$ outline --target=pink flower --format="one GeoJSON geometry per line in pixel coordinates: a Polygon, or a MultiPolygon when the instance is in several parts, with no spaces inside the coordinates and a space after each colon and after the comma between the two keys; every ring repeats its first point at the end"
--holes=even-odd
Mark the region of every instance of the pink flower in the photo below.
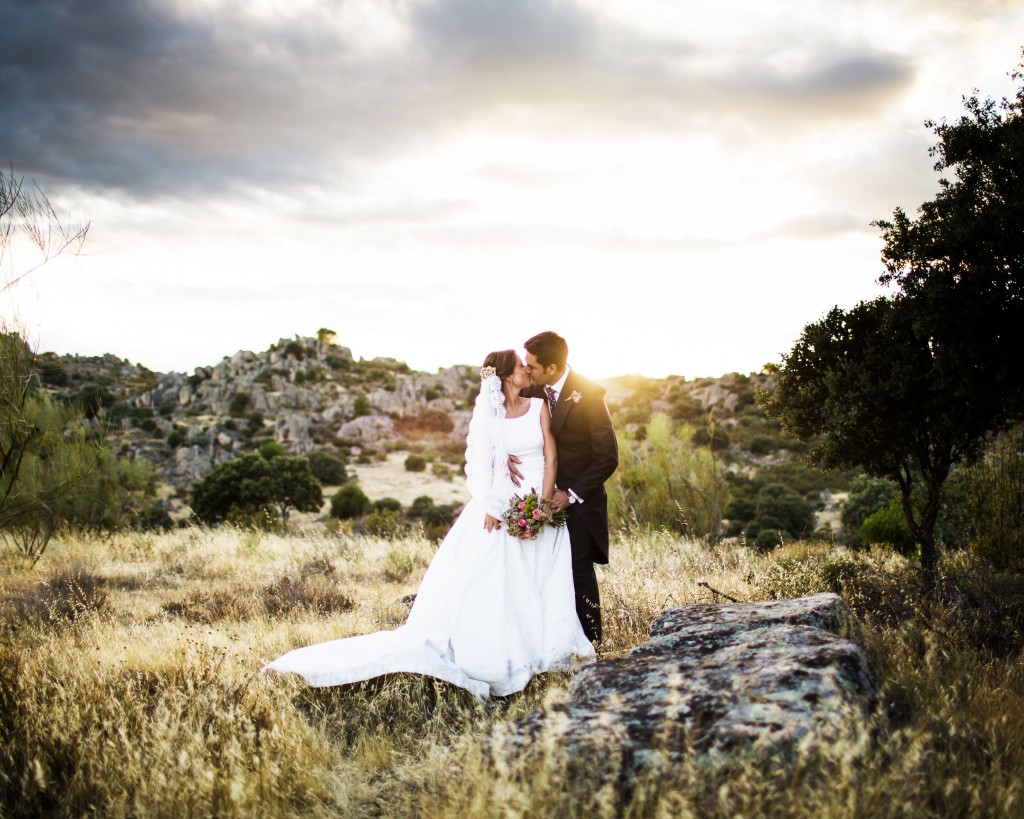
{"type": "Polygon", "coordinates": [[[578,404],[582,398],[582,395],[578,391],[574,390],[571,395],[571,399],[574,404],[578,404]]]}
{"type": "Polygon", "coordinates": [[[526,505],[525,501],[521,501],[516,507],[520,510],[524,510],[526,505]]]}
{"type": "Polygon", "coordinates": [[[539,520],[544,516],[540,509],[534,509],[532,515],[535,520],[539,520]]]}
{"type": "Polygon", "coordinates": [[[521,517],[517,520],[517,524],[521,527],[526,527],[527,523],[527,519],[521,517]]]}

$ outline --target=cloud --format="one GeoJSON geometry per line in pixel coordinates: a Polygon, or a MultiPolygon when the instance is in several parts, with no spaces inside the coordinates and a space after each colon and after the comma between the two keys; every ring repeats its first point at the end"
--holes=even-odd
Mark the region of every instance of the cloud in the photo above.
{"type": "Polygon", "coordinates": [[[555,140],[611,138],[614,134],[703,131],[736,116],[762,128],[800,128],[793,114],[860,109],[899,91],[911,72],[905,59],[863,48],[835,56],[824,42],[795,71],[772,68],[735,48],[710,57],[707,48],[684,38],[659,37],[617,24],[578,4],[548,0],[445,0],[388,6],[392,27],[406,27],[399,47],[361,47],[365,33],[342,13],[351,3],[319,3],[298,14],[268,21],[226,4],[205,12],[142,0],[0,0],[0,96],[6,101],[0,139],[22,172],[150,198],[158,194],[190,197],[255,188],[320,187],[356,192],[375,167],[478,123],[486,128],[536,133],[555,140]]]}

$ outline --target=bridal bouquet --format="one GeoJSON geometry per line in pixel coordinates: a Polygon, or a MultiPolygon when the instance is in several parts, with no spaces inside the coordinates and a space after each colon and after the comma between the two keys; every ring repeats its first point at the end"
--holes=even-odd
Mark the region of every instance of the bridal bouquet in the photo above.
{"type": "Polygon", "coordinates": [[[536,538],[545,524],[559,529],[565,524],[568,512],[556,510],[551,500],[540,497],[536,490],[532,489],[526,496],[513,495],[508,508],[503,516],[509,534],[521,540],[528,540],[536,538]]]}

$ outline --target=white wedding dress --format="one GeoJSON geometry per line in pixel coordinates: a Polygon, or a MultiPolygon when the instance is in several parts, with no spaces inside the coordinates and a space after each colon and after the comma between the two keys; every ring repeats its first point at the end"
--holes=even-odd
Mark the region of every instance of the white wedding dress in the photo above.
{"type": "MultiPolygon", "coordinates": [[[[482,527],[487,506],[482,498],[473,497],[449,531],[426,572],[405,625],[394,630],[347,638],[296,649],[269,663],[263,670],[300,674],[311,686],[322,687],[358,682],[389,673],[408,672],[432,676],[465,688],[482,699],[519,692],[539,672],[574,669],[580,658],[592,658],[595,650],[584,634],[575,610],[568,529],[545,527],[536,540],[520,541],[501,529],[488,532],[482,527]]],[[[507,499],[532,487],[541,488],[544,468],[543,437],[540,422],[542,399],[533,399],[526,415],[500,421],[505,452],[519,455],[524,480],[519,490],[498,470],[493,494],[507,499]]]]}

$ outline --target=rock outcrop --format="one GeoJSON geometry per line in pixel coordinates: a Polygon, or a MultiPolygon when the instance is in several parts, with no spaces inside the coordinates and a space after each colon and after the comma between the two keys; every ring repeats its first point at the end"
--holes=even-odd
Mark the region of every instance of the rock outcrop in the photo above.
{"type": "Polygon", "coordinates": [[[824,736],[863,717],[872,706],[878,683],[860,646],[850,638],[857,633],[856,621],[839,596],[822,593],[799,599],[735,605],[691,605],[667,610],[651,625],[651,638],[622,658],[596,662],[574,676],[567,699],[525,717],[494,738],[493,750],[520,756],[539,748],[558,748],[571,759],[601,762],[606,774],[625,782],[649,764],[679,761],[684,755],[729,753],[739,749],[772,752],[785,749],[812,732],[824,736]]]}

